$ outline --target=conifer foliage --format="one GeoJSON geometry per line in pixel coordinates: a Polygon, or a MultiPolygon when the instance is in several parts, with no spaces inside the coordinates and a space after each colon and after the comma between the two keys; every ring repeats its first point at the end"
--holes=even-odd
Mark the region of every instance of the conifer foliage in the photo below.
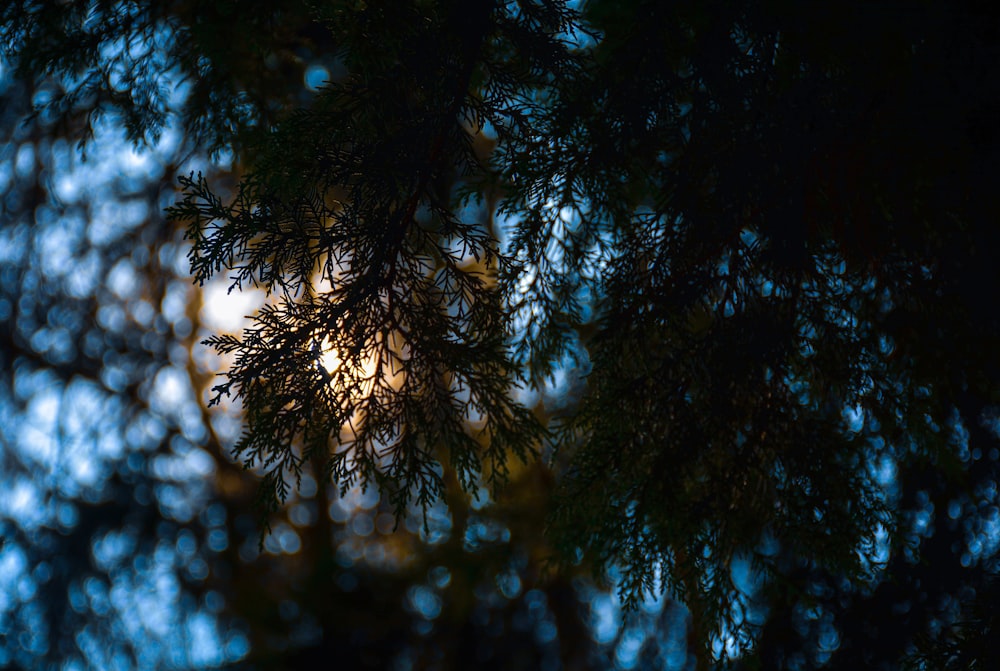
{"type": "MultiPolygon", "coordinates": [[[[209,343],[233,362],[216,392],[242,401],[247,428],[235,450],[247,465],[263,468],[263,504],[274,511],[306,465],[320,458],[336,485],[377,485],[401,512],[441,498],[450,475],[467,492],[501,487],[512,462],[555,450],[559,492],[550,528],[569,562],[584,556],[620,578],[621,594],[631,604],[665,589],[689,605],[692,639],[708,650],[720,631],[786,662],[797,654],[752,614],[752,598],[733,581],[733,565],[747,561],[772,591],[756,597],[780,605],[808,573],[816,583],[846,579],[859,602],[891,556],[902,576],[920,561],[917,492],[989,507],[997,461],[994,422],[1000,372],[995,266],[997,142],[992,126],[1000,111],[999,22],[977,3],[810,4],[783,1],[402,1],[293,3],[262,16],[241,2],[209,3],[238,17],[247,51],[285,54],[304,43],[337,74],[312,96],[298,98],[275,77],[253,77],[255,61],[224,58],[198,30],[198,3],[177,3],[176,14],[134,2],[131,21],[80,24],[98,42],[162,19],[171,29],[169,64],[194,82],[194,102],[183,120],[198,142],[239,150],[245,172],[232,195],[198,175],[181,176],[182,197],[169,214],[187,225],[194,280],[229,277],[234,291],[262,288],[271,298],[242,336],[214,336],[209,343]],[[525,404],[518,386],[541,388],[569,369],[584,381],[557,411],[525,404]],[[929,468],[942,476],[933,486],[908,475],[929,468]],[[225,87],[237,87],[240,106],[227,102],[225,87]]],[[[120,109],[137,139],[159,127],[156,89],[106,53],[87,51],[104,69],[48,104],[53,111],[120,109]]],[[[10,51],[25,70],[80,69],[85,38],[52,45],[48,9],[16,2],[2,14],[10,51]]]]}
{"type": "Polygon", "coordinates": [[[536,448],[543,432],[528,408],[515,403],[509,392],[518,371],[508,352],[510,326],[495,279],[510,266],[484,222],[461,217],[455,208],[454,188],[472,189],[485,178],[473,135],[489,122],[505,138],[525,133],[522,108],[507,109],[512,101],[532,94],[532,80],[520,81],[514,68],[550,69],[569,59],[556,36],[567,28],[564,14],[548,10],[493,22],[491,3],[459,3],[420,14],[417,7],[381,6],[358,12],[339,10],[320,17],[343,50],[349,77],[322,90],[311,108],[296,113],[275,129],[232,205],[223,205],[204,180],[182,180],[187,196],[170,213],[191,222],[192,268],[201,282],[223,268],[234,273],[235,288],[253,285],[275,293],[278,303],[263,310],[243,338],[220,337],[211,341],[220,352],[235,354],[235,364],[218,393],[237,393],[245,407],[249,430],[236,449],[251,464],[262,463],[266,470],[264,491],[272,507],[285,496],[287,483],[316,455],[323,456],[335,481],[345,488],[357,481],[376,482],[390,492],[402,513],[412,494],[425,507],[442,494],[443,476],[437,460],[444,459],[466,489],[475,488],[481,475],[495,485],[503,481],[508,458],[526,459],[536,448]],[[473,79],[482,80],[483,96],[471,97],[473,79]],[[536,63],[543,48],[556,60],[536,63]],[[508,54],[517,54],[529,62],[513,64],[508,54]]]}

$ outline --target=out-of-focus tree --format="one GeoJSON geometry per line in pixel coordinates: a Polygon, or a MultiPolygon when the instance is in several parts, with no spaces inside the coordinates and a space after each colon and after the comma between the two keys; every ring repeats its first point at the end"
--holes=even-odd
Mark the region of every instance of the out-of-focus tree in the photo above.
{"type": "Polygon", "coordinates": [[[196,394],[185,371],[192,324],[185,307],[192,290],[186,278],[181,231],[165,222],[161,210],[173,197],[174,161],[186,151],[175,132],[144,152],[131,151],[113,120],[95,121],[89,162],[82,162],[74,146],[77,138],[44,112],[31,116],[33,105],[48,98],[57,82],[17,80],[6,63],[2,75],[2,218],[0,228],[0,404],[2,408],[0,465],[4,492],[0,499],[0,594],[0,666],[7,668],[203,668],[239,658],[246,650],[245,636],[216,627],[217,599],[202,589],[212,553],[201,540],[211,527],[203,511],[211,496],[211,456],[204,450],[206,434],[196,394]]]}
{"type": "MultiPolygon", "coordinates": [[[[963,612],[981,618],[996,550],[998,337],[995,200],[997,141],[990,127],[1000,108],[997,16],[977,2],[808,5],[778,1],[468,2],[284,2],[263,10],[252,3],[14,3],[2,13],[4,38],[19,77],[41,90],[39,119],[78,138],[103,114],[116,114],[133,142],[153,142],[174,110],[187,147],[237,157],[236,185],[210,174],[182,176],[183,194],[170,216],[187,225],[191,268],[199,284],[221,277],[236,291],[264,290],[268,298],[243,333],[211,336],[227,367],[212,401],[238,405],[246,424],[232,447],[237,458],[259,471],[270,532],[257,559],[245,482],[224,459],[217,464],[228,538],[213,578],[246,619],[256,663],[292,666],[339,654],[361,666],[456,667],[456,655],[492,658],[498,667],[601,664],[577,601],[589,588],[573,574],[589,564],[614,581],[625,604],[640,607],[662,592],[686,605],[686,644],[620,627],[615,659],[622,665],[695,666],[890,668],[937,658],[974,669],[978,658],[951,654],[957,644],[974,651],[963,612]],[[344,604],[383,604],[395,617],[373,623],[344,604]],[[539,575],[551,541],[564,561],[548,581],[539,575]],[[533,647],[488,643],[494,630],[507,642],[520,630],[533,647]],[[170,106],[171,80],[190,87],[181,104],[170,106]],[[308,87],[310,71],[328,82],[308,87]]],[[[199,424],[221,448],[222,413],[199,424]]],[[[199,394],[209,384],[196,366],[187,377],[199,394]]],[[[660,602],[655,616],[671,623],[677,610],[660,602]]]]}

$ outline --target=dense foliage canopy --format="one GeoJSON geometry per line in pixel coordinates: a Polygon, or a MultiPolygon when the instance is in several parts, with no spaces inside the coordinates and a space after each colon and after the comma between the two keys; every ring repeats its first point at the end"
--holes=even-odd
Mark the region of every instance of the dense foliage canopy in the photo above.
{"type": "MultiPolygon", "coordinates": [[[[453,594],[476,587],[457,573],[531,568],[533,582],[568,590],[568,578],[592,567],[633,607],[663,595],[685,605],[691,664],[776,668],[988,667],[998,529],[998,320],[997,209],[1000,19],[977,2],[811,3],[768,1],[285,2],[261,7],[249,2],[11,2],[0,13],[0,40],[34,110],[32,132],[86,141],[109,115],[136,145],[155,146],[166,132],[183,137],[163,175],[168,180],[190,153],[233,157],[235,168],[180,172],[180,195],[167,212],[183,229],[190,271],[201,286],[223,277],[233,292],[263,290],[267,298],[244,332],[207,338],[228,366],[210,401],[240,404],[245,425],[232,454],[261,475],[260,504],[279,537],[290,501],[318,499],[319,542],[301,556],[311,580],[334,579],[329,507],[360,487],[382,494],[381,513],[426,542],[443,514],[458,541],[388,580],[413,581],[437,564],[450,566],[453,594]],[[485,565],[463,555],[461,545],[498,520],[512,542],[485,565]]],[[[19,293],[30,292],[31,270],[6,283],[5,371],[34,366],[99,379],[112,393],[138,386],[155,364],[119,364],[136,379],[105,380],[108,351],[168,359],[171,325],[134,314],[118,340],[61,355],[58,317],[48,310],[51,346],[42,348],[19,293]]],[[[572,605],[560,612],[560,656],[566,669],[598,662],[568,650],[572,605]]],[[[348,624],[314,609],[327,651],[348,624]]],[[[38,195],[6,196],[4,208],[39,218],[38,195]]],[[[155,243],[125,238],[120,252],[163,260],[155,243]]],[[[52,301],[87,294],[68,287],[52,301]]]]}

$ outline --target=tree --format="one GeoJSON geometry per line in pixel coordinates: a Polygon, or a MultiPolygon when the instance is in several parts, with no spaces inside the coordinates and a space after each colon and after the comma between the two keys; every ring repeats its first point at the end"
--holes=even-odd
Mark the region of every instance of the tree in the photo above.
{"type": "Polygon", "coordinates": [[[976,589],[988,589],[995,553],[990,527],[996,504],[997,319],[991,301],[998,279],[986,252],[995,246],[996,141],[990,128],[999,106],[996,17],[977,3],[809,6],[779,2],[588,2],[580,12],[560,2],[290,3],[263,14],[240,4],[93,5],[115,21],[77,21],[75,4],[48,9],[17,3],[2,16],[10,52],[25,77],[54,72],[90,72],[44,108],[66,122],[116,108],[136,141],[163,127],[161,70],[96,51],[92,44],[157,33],[155,26],[170,26],[163,62],[196,83],[181,120],[194,144],[238,153],[243,173],[232,195],[207,176],[181,176],[182,198],[169,213],[187,226],[196,281],[226,275],[236,290],[260,286],[272,297],[241,337],[220,334],[209,341],[233,362],[214,399],[238,398],[247,424],[235,454],[263,472],[263,510],[273,515],[301,478],[378,487],[400,519],[445,497],[456,511],[486,483],[491,501],[541,452],[557,484],[549,531],[567,565],[585,560],[616,580],[626,604],[665,590],[689,608],[688,634],[699,668],[732,653],[735,664],[895,666],[944,641],[976,589]],[[276,73],[307,55],[337,75],[310,97],[276,73]],[[866,647],[856,623],[903,609],[889,645],[866,647]],[[531,404],[516,386],[537,390],[565,378],[576,381],[560,403],[531,404]],[[239,50],[222,52],[206,28],[226,12],[239,50]]]}

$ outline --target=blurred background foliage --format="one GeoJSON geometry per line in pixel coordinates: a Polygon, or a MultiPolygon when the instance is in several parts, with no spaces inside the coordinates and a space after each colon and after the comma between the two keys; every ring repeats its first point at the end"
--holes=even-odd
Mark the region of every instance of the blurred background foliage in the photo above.
{"type": "MultiPolygon", "coordinates": [[[[468,497],[451,481],[444,502],[399,518],[374,488],[341,490],[323,481],[321,463],[309,463],[260,547],[255,499],[259,478],[229,456],[243,429],[239,404],[205,405],[217,374],[232,364],[198,344],[215,333],[237,333],[264,297],[229,292],[226,277],[194,287],[183,228],[163,216],[178,197],[175,177],[198,170],[226,198],[258,160],[268,132],[314,102],[323,83],[343,81],[352,64],[421,49],[369,37],[411,33],[395,23],[438,7],[434,2],[399,3],[398,13],[372,2],[15,2],[1,9],[0,219],[0,666],[15,669],[312,668],[687,669],[704,660],[691,612],[670,594],[643,598],[623,614],[615,587],[663,559],[632,542],[646,529],[600,528],[610,547],[638,548],[622,566],[608,561],[612,586],[591,577],[592,557],[556,564],[546,527],[563,461],[512,462],[510,482],[499,496],[468,497]]],[[[759,548],[771,566],[765,581],[747,556],[735,555],[718,583],[738,598],[715,606],[743,632],[722,631],[709,643],[720,668],[992,668],[999,516],[997,485],[995,267],[983,260],[995,247],[997,76],[997,17],[978,3],[900,3],[805,10],[798,3],[588,2],[585,16],[602,36],[589,70],[555,109],[546,130],[572,141],[557,147],[544,138],[510,171],[541,184],[528,200],[542,203],[565,183],[544,184],[546,151],[555,151],[588,187],[601,184],[599,172],[621,168],[606,202],[635,210],[668,193],[707,233],[689,260],[714,272],[726,214],[748,218],[771,247],[742,240],[779,288],[811,264],[888,280],[903,308],[858,314],[893,336],[882,343],[886,380],[901,384],[864,408],[820,407],[850,429],[850,450],[893,513],[894,528],[869,528],[871,572],[861,581],[797,553],[793,543],[759,548]],[[780,35],[780,54],[734,53],[734,24],[780,35]],[[636,103],[676,95],[669,115],[636,103]],[[806,194],[794,212],[787,203],[790,192],[806,194]],[[675,156],[657,152],[660,146],[685,148],[675,156]],[[895,224],[906,214],[921,225],[895,224]],[[671,183],[675,170],[692,181],[671,183]]],[[[588,430],[620,404],[563,496],[587,504],[568,517],[570,531],[589,532],[652,468],[639,452],[613,452],[656,431],[628,421],[672,411],[649,389],[564,368],[525,401],[543,421],[579,404],[589,385],[602,393],[581,414],[588,430]]],[[[641,291],[627,282],[611,288],[635,330],[608,331],[592,350],[644,364],[665,330],[628,308],[641,291]]],[[[704,355],[736,380],[751,353],[776,356],[754,325],[775,322],[764,301],[760,316],[704,355]]],[[[695,503],[691,514],[753,528],[757,520],[726,517],[734,480],[695,503]]],[[[670,243],[639,227],[641,254],[617,261],[650,268],[670,243]]],[[[674,471],[682,485],[729,472],[722,460],[701,465],[709,474],[674,471]]],[[[537,53],[508,61],[539,86],[551,84],[531,64],[537,53]]],[[[681,338],[711,330],[713,315],[693,312],[681,338]]],[[[503,3],[510,17],[518,7],[567,10],[559,3],[503,3]]],[[[576,336],[588,347],[594,326],[578,315],[576,336]]],[[[679,490],[661,486],[654,505],[670,505],[679,490]]],[[[650,274],[652,295],[674,300],[650,274]]],[[[817,309],[814,321],[845,324],[817,309]]],[[[738,391],[748,405],[756,399],[750,386],[738,391]]],[[[846,473],[833,492],[855,484],[846,473]]]]}

